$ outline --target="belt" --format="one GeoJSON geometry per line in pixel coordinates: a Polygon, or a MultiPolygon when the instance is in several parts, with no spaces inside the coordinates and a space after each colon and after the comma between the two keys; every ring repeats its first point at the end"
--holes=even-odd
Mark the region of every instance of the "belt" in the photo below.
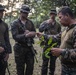
{"type": "Polygon", "coordinates": [[[27,44],[23,44],[17,43],[16,44],[23,47],[28,47],[27,44]]]}

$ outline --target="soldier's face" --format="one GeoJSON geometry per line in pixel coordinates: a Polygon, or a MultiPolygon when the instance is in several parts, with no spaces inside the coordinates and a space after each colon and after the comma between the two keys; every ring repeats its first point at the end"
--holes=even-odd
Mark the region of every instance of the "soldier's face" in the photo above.
{"type": "Polygon", "coordinates": [[[61,13],[58,14],[59,20],[59,22],[64,26],[68,26],[69,24],[69,17],[66,15],[64,15],[61,13]]]}
{"type": "Polygon", "coordinates": [[[28,15],[29,14],[25,12],[21,12],[21,17],[25,19],[27,19],[28,15]]]}
{"type": "Polygon", "coordinates": [[[0,19],[4,18],[3,17],[3,11],[0,11],[0,19]]]}
{"type": "Polygon", "coordinates": [[[56,14],[55,16],[55,14],[51,13],[50,16],[51,19],[55,19],[56,14]]]}

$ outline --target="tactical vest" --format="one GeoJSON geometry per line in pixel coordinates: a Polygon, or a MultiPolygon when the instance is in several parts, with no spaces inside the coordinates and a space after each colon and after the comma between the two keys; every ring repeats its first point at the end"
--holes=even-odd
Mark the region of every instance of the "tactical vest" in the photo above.
{"type": "Polygon", "coordinates": [[[76,28],[76,26],[74,27],[67,31],[67,30],[64,31],[61,36],[61,43],[60,48],[63,49],[68,49],[66,48],[70,49],[73,49],[73,35],[72,37],[73,33],[72,35],[74,29],[76,28]]]}

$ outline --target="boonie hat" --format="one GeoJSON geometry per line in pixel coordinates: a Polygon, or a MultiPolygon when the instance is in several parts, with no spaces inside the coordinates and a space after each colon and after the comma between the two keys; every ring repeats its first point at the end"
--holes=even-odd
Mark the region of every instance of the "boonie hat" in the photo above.
{"type": "Polygon", "coordinates": [[[20,11],[28,13],[30,12],[30,9],[28,5],[22,5],[22,8],[21,6],[20,11]]]}

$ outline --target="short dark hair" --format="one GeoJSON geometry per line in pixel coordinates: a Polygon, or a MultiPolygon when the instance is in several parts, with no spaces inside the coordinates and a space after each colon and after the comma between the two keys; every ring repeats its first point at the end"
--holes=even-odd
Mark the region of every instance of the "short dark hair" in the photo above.
{"type": "Polygon", "coordinates": [[[74,15],[71,9],[69,8],[71,7],[66,6],[62,6],[64,7],[61,7],[58,13],[58,14],[61,13],[64,15],[70,14],[68,15],[72,18],[74,18],[74,15]]]}

